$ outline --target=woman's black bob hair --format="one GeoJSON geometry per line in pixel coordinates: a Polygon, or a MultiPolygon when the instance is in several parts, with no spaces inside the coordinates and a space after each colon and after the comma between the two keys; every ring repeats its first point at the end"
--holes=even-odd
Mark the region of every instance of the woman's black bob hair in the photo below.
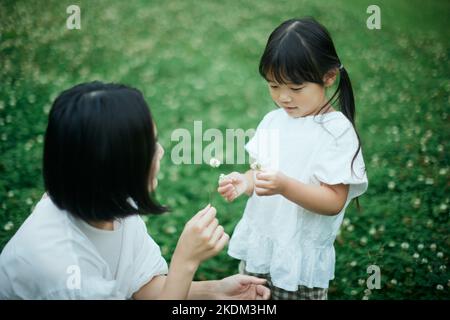
{"type": "Polygon", "coordinates": [[[167,210],[150,197],[149,186],[153,178],[152,166],[157,148],[153,121],[149,108],[140,91],[120,84],[96,82],[77,85],[61,93],[53,103],[49,116],[45,139],[43,162],[43,174],[46,191],[54,203],[61,209],[66,210],[71,214],[86,221],[108,221],[136,214],[162,213],[167,210]]]}

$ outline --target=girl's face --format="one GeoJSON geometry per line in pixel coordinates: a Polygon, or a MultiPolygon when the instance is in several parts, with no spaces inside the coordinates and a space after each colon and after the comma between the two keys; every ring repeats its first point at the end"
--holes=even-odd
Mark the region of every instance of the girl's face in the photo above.
{"type": "MultiPolygon", "coordinates": [[[[150,186],[150,188],[153,192],[155,190],[158,184],[157,176],[159,172],[160,168],[160,161],[162,158],[164,154],[164,149],[159,142],[156,142],[156,150],[155,157],[153,161],[151,172],[151,177],[152,181],[149,182],[150,186]]],[[[154,127],[155,135],[157,141],[157,130],[155,125],[154,127]]]]}
{"type": "Polygon", "coordinates": [[[295,118],[302,117],[314,114],[322,108],[327,101],[325,93],[325,88],[333,84],[337,74],[327,74],[324,78],[324,85],[310,82],[305,82],[301,84],[288,83],[284,84],[279,83],[273,78],[268,78],[268,83],[269,91],[273,100],[279,107],[284,109],[289,116],[295,118]]]}

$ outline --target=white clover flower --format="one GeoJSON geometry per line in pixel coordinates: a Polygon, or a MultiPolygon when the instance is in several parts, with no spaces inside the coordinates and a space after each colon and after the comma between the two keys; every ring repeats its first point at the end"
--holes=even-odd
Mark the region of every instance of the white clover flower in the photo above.
{"type": "Polygon", "coordinates": [[[219,183],[226,179],[226,175],[222,173],[221,173],[219,177],[219,183]]]}
{"type": "Polygon", "coordinates": [[[442,252],[438,252],[437,255],[438,258],[443,258],[443,256],[444,256],[442,252]]]}
{"type": "Polygon", "coordinates": [[[446,168],[442,168],[439,170],[439,174],[441,175],[445,175],[447,173],[447,169],[446,168]]]}
{"type": "Polygon", "coordinates": [[[434,183],[434,179],[432,178],[426,178],[425,183],[425,184],[429,185],[433,185],[434,183]]]}
{"type": "Polygon", "coordinates": [[[357,290],[351,290],[350,294],[352,295],[356,295],[358,293],[357,290]]]}
{"type": "Polygon", "coordinates": [[[394,246],[396,245],[394,241],[390,241],[388,245],[388,246],[392,248],[392,247],[396,247],[394,246]]]}
{"type": "Polygon", "coordinates": [[[436,287],[437,290],[443,290],[444,289],[442,285],[440,284],[439,283],[436,287]]]}
{"type": "Polygon", "coordinates": [[[388,184],[388,188],[389,190],[393,190],[394,189],[396,184],[395,183],[394,181],[390,181],[388,184]]]}
{"type": "Polygon", "coordinates": [[[175,226],[171,225],[169,226],[167,226],[164,231],[168,234],[172,234],[176,233],[177,230],[175,226]]]}
{"type": "Polygon", "coordinates": [[[379,232],[384,232],[385,230],[385,226],[383,225],[381,225],[378,229],[379,232]]]}
{"type": "Polygon", "coordinates": [[[409,248],[409,244],[407,242],[403,242],[401,245],[401,248],[404,249],[408,249],[409,248]]]}
{"type": "Polygon", "coordinates": [[[360,240],[360,242],[362,245],[366,245],[368,241],[367,237],[362,237],[360,240]]]}
{"type": "Polygon", "coordinates": [[[437,249],[437,245],[434,243],[430,245],[430,249],[433,251],[435,251],[437,249]]]}
{"type": "Polygon", "coordinates": [[[29,205],[33,204],[33,202],[31,198],[27,198],[26,200],[26,204],[29,205]]]}
{"type": "Polygon", "coordinates": [[[358,279],[358,284],[361,286],[365,284],[365,280],[363,279],[358,279]]]}
{"type": "Polygon", "coordinates": [[[254,161],[251,165],[250,163],[250,168],[253,170],[261,170],[262,167],[260,163],[259,165],[259,163],[255,161],[255,163],[254,161]]]}
{"type": "Polygon", "coordinates": [[[424,249],[424,245],[422,244],[418,244],[417,248],[419,249],[417,250],[423,250],[424,249]]]}
{"type": "Polygon", "coordinates": [[[10,199],[11,198],[14,196],[14,193],[11,189],[10,191],[8,191],[7,195],[10,199]]]}
{"type": "Polygon", "coordinates": [[[371,295],[372,291],[371,290],[367,288],[367,289],[364,290],[364,294],[367,296],[371,295]]]}
{"type": "Polygon", "coordinates": [[[408,160],[406,166],[407,164],[408,169],[409,168],[413,167],[413,161],[412,160],[408,160]]]}
{"type": "Polygon", "coordinates": [[[413,258],[417,259],[421,256],[417,253],[414,253],[413,256],[413,258]]]}
{"type": "Polygon", "coordinates": [[[396,284],[398,283],[396,279],[391,279],[390,283],[394,285],[398,285],[396,284]]]}
{"type": "Polygon", "coordinates": [[[4,230],[7,231],[11,230],[14,226],[13,222],[10,221],[8,222],[4,225],[4,230]]]}
{"type": "Polygon", "coordinates": [[[362,300],[369,300],[369,297],[365,295],[366,296],[363,296],[362,300]]]}
{"type": "Polygon", "coordinates": [[[446,211],[447,209],[447,205],[444,203],[442,203],[439,208],[440,208],[441,211],[446,211]]]}
{"type": "Polygon", "coordinates": [[[345,227],[349,225],[350,223],[350,219],[346,218],[344,218],[343,223],[344,228],[345,227]]]}
{"type": "Polygon", "coordinates": [[[412,203],[414,208],[416,208],[420,207],[421,203],[421,202],[420,198],[415,198],[412,203]]]}
{"type": "Polygon", "coordinates": [[[370,236],[371,235],[375,235],[376,234],[376,230],[373,226],[369,231],[370,236]]]}
{"type": "Polygon", "coordinates": [[[445,271],[447,267],[445,265],[441,265],[439,268],[439,270],[444,271],[445,271]]]}
{"type": "Polygon", "coordinates": [[[423,258],[421,261],[422,265],[423,264],[429,263],[428,262],[427,258],[423,258]]]}
{"type": "Polygon", "coordinates": [[[211,158],[209,164],[211,167],[216,168],[220,166],[221,164],[220,160],[219,160],[216,158],[211,158]]]}
{"type": "Polygon", "coordinates": [[[352,261],[350,264],[351,267],[355,267],[357,264],[357,262],[356,261],[352,261]]]}
{"type": "Polygon", "coordinates": [[[353,225],[349,225],[347,228],[348,233],[349,232],[352,232],[354,230],[354,226],[353,225]]]}

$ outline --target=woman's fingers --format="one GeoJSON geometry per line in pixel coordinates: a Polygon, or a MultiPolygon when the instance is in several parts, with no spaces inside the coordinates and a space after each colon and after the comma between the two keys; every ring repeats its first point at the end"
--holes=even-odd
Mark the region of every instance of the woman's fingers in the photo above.
{"type": "Polygon", "coordinates": [[[210,239],[210,244],[213,249],[216,245],[216,244],[223,235],[224,234],[224,230],[223,226],[219,225],[214,231],[210,239]]]}
{"type": "Polygon", "coordinates": [[[196,221],[200,219],[204,214],[206,214],[211,207],[211,204],[208,204],[207,206],[196,213],[191,219],[191,221],[196,221]]]}
{"type": "Polygon", "coordinates": [[[206,228],[214,219],[216,215],[216,210],[214,207],[210,207],[207,212],[202,215],[198,220],[198,227],[202,230],[206,228]]]}
{"type": "Polygon", "coordinates": [[[204,232],[206,238],[209,239],[212,237],[215,231],[219,224],[217,218],[215,218],[206,228],[204,232]]]}
{"type": "Polygon", "coordinates": [[[229,240],[229,235],[224,232],[221,237],[217,242],[214,249],[215,252],[220,252],[228,242],[229,240]]]}

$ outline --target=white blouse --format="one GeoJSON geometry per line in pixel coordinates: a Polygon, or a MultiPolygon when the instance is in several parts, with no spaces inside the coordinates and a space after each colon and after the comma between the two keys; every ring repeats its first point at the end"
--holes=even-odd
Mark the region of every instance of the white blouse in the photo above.
{"type": "Polygon", "coordinates": [[[132,216],[122,219],[120,227],[121,247],[116,247],[118,258],[117,271],[114,275],[110,266],[94,244],[79,228],[69,213],[56,207],[49,197],[44,196],[36,206],[34,211],[26,220],[5,247],[0,256],[0,299],[130,299],[134,293],[151,280],[154,276],[168,273],[167,263],[161,255],[159,247],[148,234],[144,221],[137,215],[132,216]]]}
{"type": "Polygon", "coordinates": [[[258,196],[254,193],[248,200],[243,216],[237,225],[230,241],[228,252],[231,257],[246,261],[246,270],[255,273],[270,273],[274,286],[291,291],[297,290],[298,286],[328,288],[329,281],[334,279],[335,259],[335,252],[333,244],[344,216],[345,209],[352,199],[363,194],[369,188],[361,149],[355,159],[352,172],[351,163],[358,146],[357,136],[350,121],[341,112],[337,111],[315,116],[292,118],[281,108],[267,114],[260,123],[253,138],[246,144],[246,149],[255,160],[265,168],[279,171],[306,184],[317,185],[321,182],[332,185],[337,184],[349,184],[349,192],[345,205],[339,214],[332,216],[321,215],[307,210],[280,195],[258,196]]]}

